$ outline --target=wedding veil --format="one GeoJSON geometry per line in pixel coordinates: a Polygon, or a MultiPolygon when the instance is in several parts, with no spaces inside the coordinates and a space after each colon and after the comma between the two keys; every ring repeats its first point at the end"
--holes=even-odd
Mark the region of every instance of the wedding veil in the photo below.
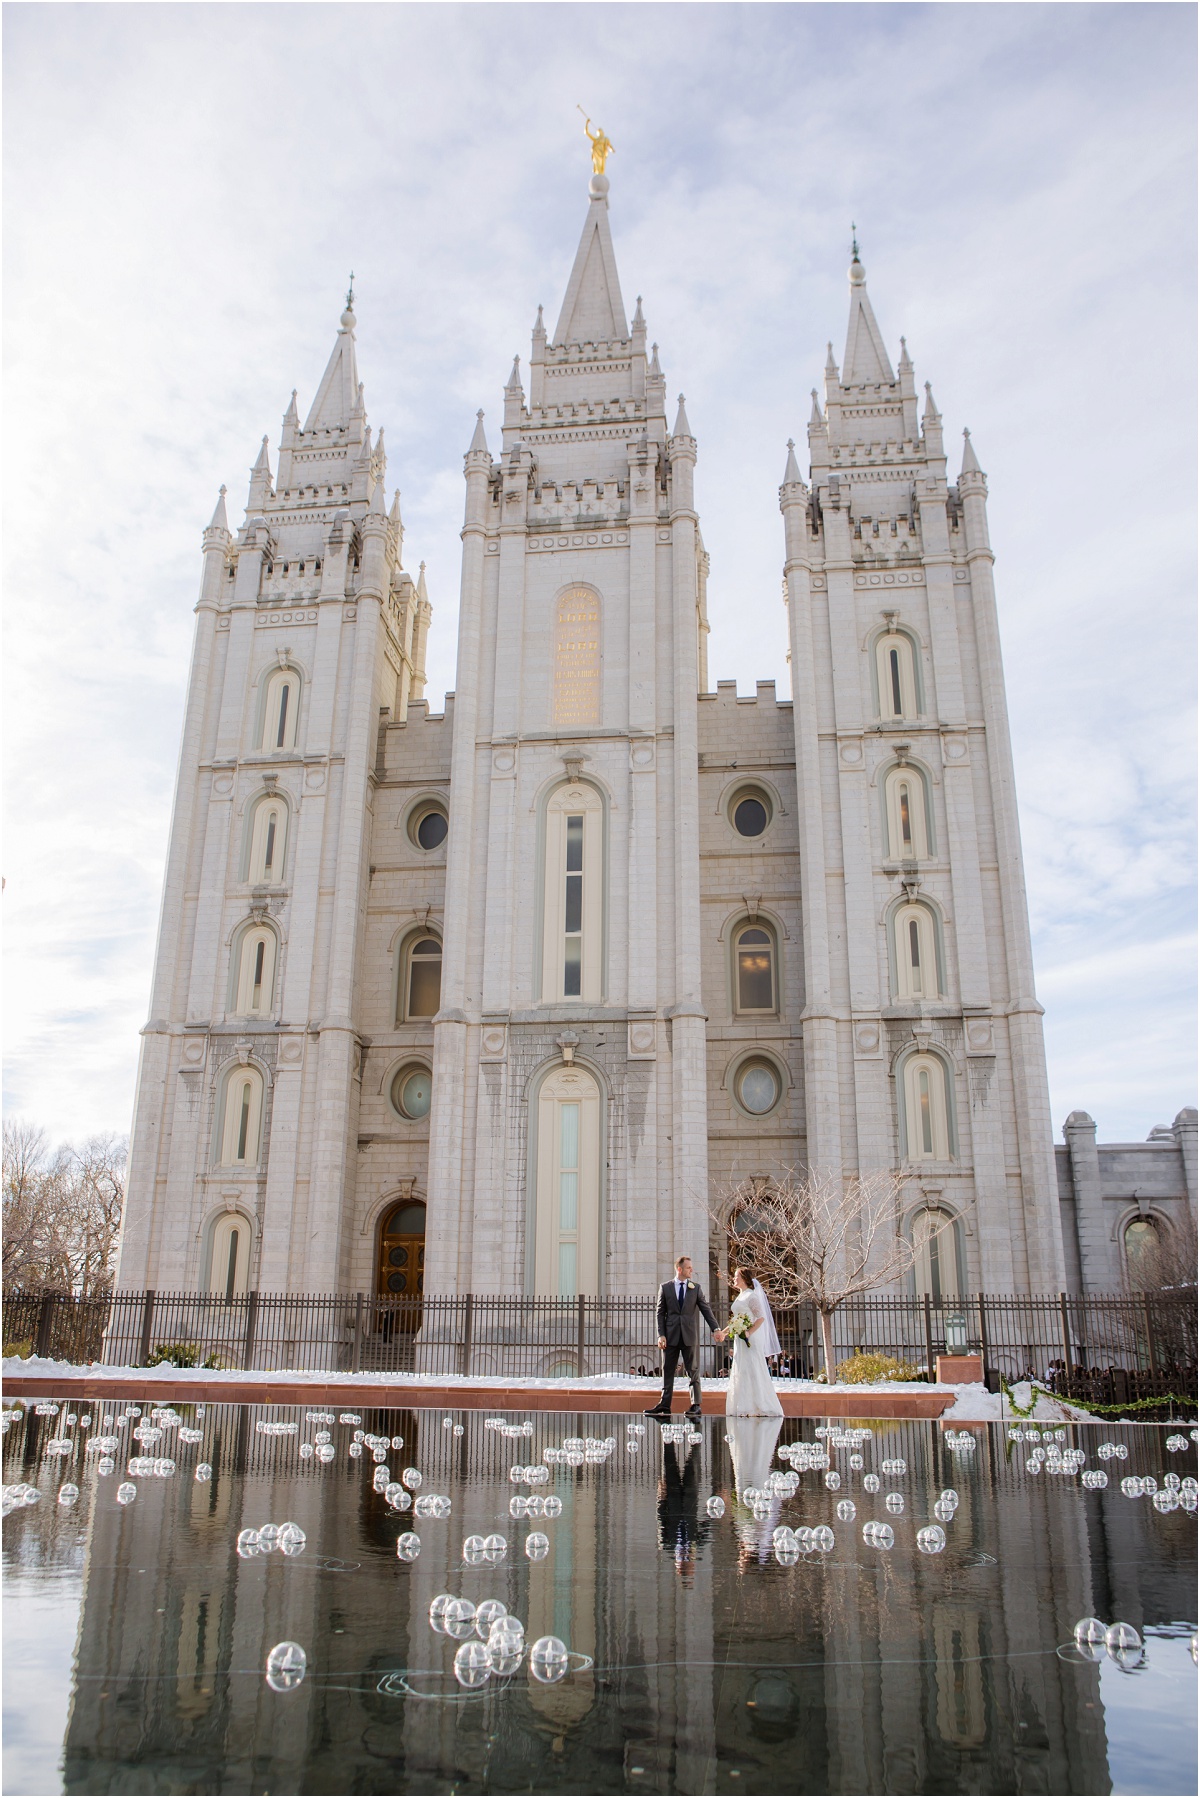
{"type": "Polygon", "coordinates": [[[763,1307],[765,1320],[764,1325],[765,1335],[763,1341],[764,1355],[768,1358],[782,1354],[781,1346],[775,1327],[770,1303],[760,1282],[755,1278],[753,1282],[753,1288],[763,1307]]]}

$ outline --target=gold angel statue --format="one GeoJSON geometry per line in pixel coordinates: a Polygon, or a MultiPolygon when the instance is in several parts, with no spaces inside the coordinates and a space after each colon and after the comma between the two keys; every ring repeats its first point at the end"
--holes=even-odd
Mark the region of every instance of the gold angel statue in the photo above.
{"type": "Polygon", "coordinates": [[[601,128],[597,127],[595,131],[591,130],[591,119],[585,115],[585,132],[592,146],[593,173],[597,175],[603,175],[607,157],[614,152],[614,146],[601,128]]]}

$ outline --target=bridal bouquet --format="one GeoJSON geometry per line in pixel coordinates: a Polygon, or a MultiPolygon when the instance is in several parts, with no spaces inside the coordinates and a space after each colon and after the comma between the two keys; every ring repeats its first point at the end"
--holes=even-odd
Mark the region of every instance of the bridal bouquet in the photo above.
{"type": "Polygon", "coordinates": [[[726,1334],[729,1339],[735,1341],[748,1338],[753,1322],[749,1315],[744,1312],[738,1312],[733,1314],[726,1328],[726,1334]]]}

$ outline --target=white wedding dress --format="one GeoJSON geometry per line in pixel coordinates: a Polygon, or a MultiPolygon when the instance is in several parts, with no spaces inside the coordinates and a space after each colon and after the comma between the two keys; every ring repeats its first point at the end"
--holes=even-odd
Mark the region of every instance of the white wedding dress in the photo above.
{"type": "MultiPolygon", "coordinates": [[[[735,1341],[726,1408],[726,1416],[781,1417],[783,1412],[767,1363],[762,1343],[768,1326],[764,1323],[751,1334],[735,1341]]],[[[756,1291],[742,1291],[732,1305],[733,1315],[748,1314],[753,1321],[766,1318],[766,1304],[756,1291]]]]}

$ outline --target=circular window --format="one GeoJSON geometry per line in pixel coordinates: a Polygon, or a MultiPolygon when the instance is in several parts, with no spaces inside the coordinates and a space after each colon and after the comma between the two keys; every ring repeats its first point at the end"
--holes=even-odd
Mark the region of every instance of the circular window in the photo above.
{"type": "Polygon", "coordinates": [[[734,1084],[735,1096],[743,1109],[755,1117],[765,1115],[774,1109],[781,1095],[782,1083],[778,1072],[772,1064],[764,1060],[754,1060],[746,1063],[738,1070],[734,1084]]]}
{"type": "Polygon", "coordinates": [[[758,788],[743,788],[734,794],[729,805],[729,818],[738,834],[745,838],[762,837],[771,821],[772,808],[770,799],[766,792],[758,788]]]}
{"type": "Polygon", "coordinates": [[[400,1070],[394,1078],[391,1088],[391,1102],[401,1117],[413,1121],[425,1118],[429,1113],[431,1101],[431,1072],[427,1067],[410,1065],[400,1070]]]}
{"type": "Polygon", "coordinates": [[[448,817],[444,806],[437,801],[419,803],[414,809],[408,821],[409,837],[416,847],[428,852],[440,847],[446,839],[448,832],[448,817]]]}

